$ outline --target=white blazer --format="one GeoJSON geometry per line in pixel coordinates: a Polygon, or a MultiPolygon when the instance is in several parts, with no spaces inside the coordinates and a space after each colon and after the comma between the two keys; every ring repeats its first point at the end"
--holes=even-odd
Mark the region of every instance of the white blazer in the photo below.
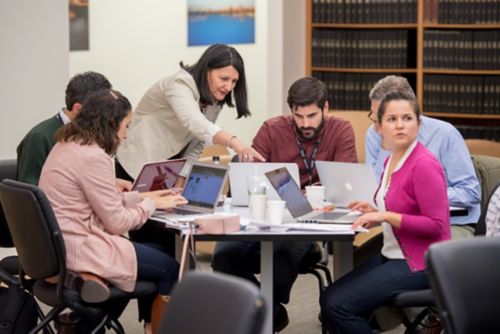
{"type": "Polygon", "coordinates": [[[131,177],[136,178],[145,162],[164,160],[176,155],[189,144],[183,155],[189,160],[180,175],[186,176],[191,166],[192,162],[197,160],[205,144],[211,144],[216,133],[223,129],[214,123],[217,119],[222,108],[218,105],[209,105],[201,111],[198,103],[200,96],[193,77],[185,70],[181,69],[173,75],[162,79],[155,83],[144,95],[135,109],[127,138],[117,151],[117,157],[120,163],[131,177]]]}

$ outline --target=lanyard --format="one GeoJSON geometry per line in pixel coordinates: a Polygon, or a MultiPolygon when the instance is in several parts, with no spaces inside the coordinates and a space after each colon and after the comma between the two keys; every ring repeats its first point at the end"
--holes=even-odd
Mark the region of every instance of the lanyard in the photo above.
{"type": "Polygon", "coordinates": [[[306,173],[307,171],[308,177],[309,185],[312,185],[312,180],[313,172],[315,165],[315,159],[318,148],[322,139],[322,135],[319,136],[315,144],[314,145],[312,153],[309,159],[307,159],[306,153],[304,148],[300,142],[297,135],[295,137],[298,149],[301,157],[306,168],[306,173]]]}

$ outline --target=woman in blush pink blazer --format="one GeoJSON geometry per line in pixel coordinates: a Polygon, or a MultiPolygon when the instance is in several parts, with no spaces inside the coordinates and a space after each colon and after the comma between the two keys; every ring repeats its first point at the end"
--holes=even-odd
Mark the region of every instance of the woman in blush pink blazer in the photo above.
{"type": "MultiPolygon", "coordinates": [[[[66,248],[68,269],[78,272],[87,272],[100,276],[115,286],[125,291],[133,291],[137,279],[158,282],[159,295],[169,295],[178,275],[178,263],[168,255],[145,244],[130,241],[122,235],[129,231],[140,228],[156,209],[167,209],[186,202],[180,195],[170,194],[168,190],[147,193],[129,192],[131,183],[114,178],[113,157],[119,144],[125,140],[132,115],[129,100],[118,92],[109,89],[95,92],[87,99],[79,113],[72,122],[60,129],[56,134],[57,143],[51,151],[42,170],[39,186],[46,194],[51,204],[63,234],[66,248]]],[[[148,324],[151,320],[151,313],[140,315],[148,324]]],[[[123,309],[122,305],[114,310],[119,315],[123,309]]]]}

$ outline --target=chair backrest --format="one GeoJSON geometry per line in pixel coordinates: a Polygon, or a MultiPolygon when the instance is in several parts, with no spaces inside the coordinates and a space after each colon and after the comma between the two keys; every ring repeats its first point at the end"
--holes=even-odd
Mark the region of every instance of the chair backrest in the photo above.
{"type": "Polygon", "coordinates": [[[229,334],[255,334],[260,333],[265,315],[265,304],[258,287],[243,279],[218,273],[188,273],[183,280],[174,289],[168,306],[160,325],[160,333],[179,334],[184,333],[197,334],[206,333],[229,334]]]}
{"type": "Polygon", "coordinates": [[[484,155],[489,156],[496,157],[500,158],[500,142],[490,141],[492,140],[476,139],[466,139],[465,142],[469,150],[470,154],[477,155],[484,155]]]}
{"type": "Polygon", "coordinates": [[[54,276],[65,272],[65,250],[61,232],[49,202],[47,198],[41,189],[33,185],[7,179],[0,182],[0,197],[9,229],[18,254],[20,264],[26,274],[35,279],[42,279],[54,276]]]}
{"type": "Polygon", "coordinates": [[[500,238],[475,237],[467,239],[455,240],[432,245],[427,254],[427,263],[430,282],[439,310],[441,319],[444,321],[447,333],[457,334],[466,333],[500,333],[500,327],[500,247],[500,238]]]}
{"type": "Polygon", "coordinates": [[[476,173],[480,183],[481,189],[481,209],[483,210],[486,206],[489,198],[494,188],[500,181],[500,158],[493,157],[489,156],[479,155],[472,155],[473,162],[476,173]]]}
{"type": "MultiPolygon", "coordinates": [[[[0,160],[0,182],[5,179],[17,179],[17,159],[6,159],[4,160],[0,160]]],[[[0,200],[0,247],[14,247],[12,240],[7,224],[0,200]]]]}

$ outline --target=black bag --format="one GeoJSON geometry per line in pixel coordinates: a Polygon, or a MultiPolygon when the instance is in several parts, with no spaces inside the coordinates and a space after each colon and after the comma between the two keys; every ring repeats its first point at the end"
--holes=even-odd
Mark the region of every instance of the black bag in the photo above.
{"type": "Polygon", "coordinates": [[[17,286],[8,287],[0,287],[0,334],[23,333],[27,333],[37,325],[37,314],[36,303],[33,297],[21,288],[17,286]]]}

